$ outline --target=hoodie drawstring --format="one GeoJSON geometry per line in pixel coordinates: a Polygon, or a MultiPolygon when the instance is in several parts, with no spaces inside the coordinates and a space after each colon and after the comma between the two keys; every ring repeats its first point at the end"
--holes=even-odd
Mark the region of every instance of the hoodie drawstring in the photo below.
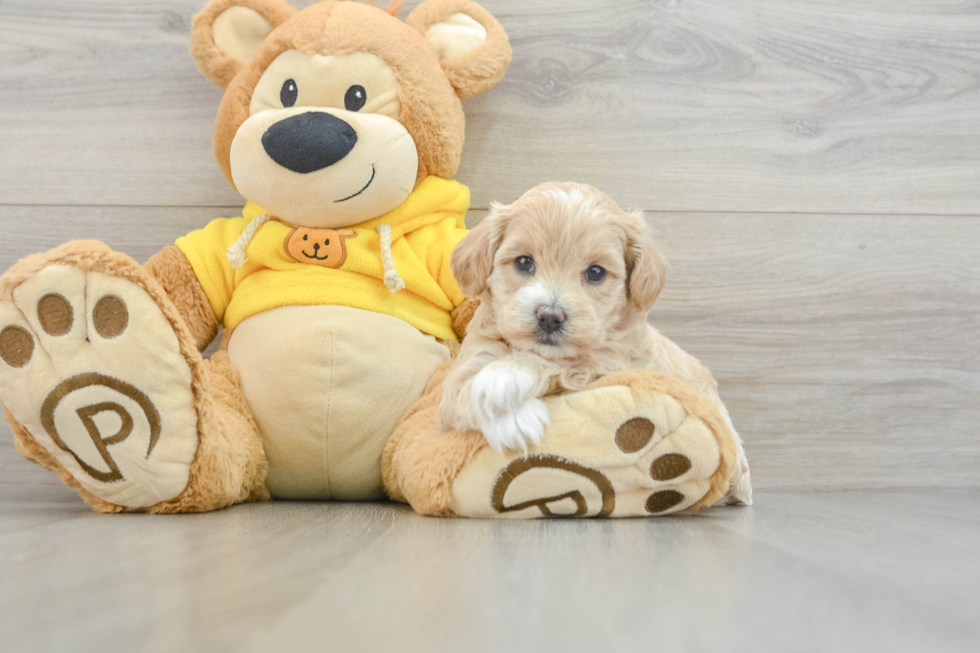
{"type": "Polygon", "coordinates": [[[241,234],[236,240],[234,244],[227,249],[227,258],[232,268],[236,270],[240,269],[246,264],[248,260],[245,256],[245,249],[259,228],[273,216],[266,214],[262,214],[257,217],[248,224],[241,234]]]}
{"type": "Polygon", "coordinates": [[[405,288],[405,282],[396,270],[392,252],[392,230],[390,225],[385,224],[381,224],[377,227],[380,237],[380,245],[384,270],[384,281],[390,292],[394,294],[405,288]]]}
{"type": "MultiPolygon", "coordinates": [[[[382,224],[377,227],[380,238],[380,245],[384,270],[384,282],[391,293],[395,294],[405,288],[405,282],[396,269],[392,252],[392,230],[390,225],[382,224]]],[[[227,258],[232,268],[237,270],[243,267],[248,260],[245,256],[245,250],[261,226],[273,217],[268,214],[261,214],[251,221],[236,240],[227,250],[227,258]]]]}

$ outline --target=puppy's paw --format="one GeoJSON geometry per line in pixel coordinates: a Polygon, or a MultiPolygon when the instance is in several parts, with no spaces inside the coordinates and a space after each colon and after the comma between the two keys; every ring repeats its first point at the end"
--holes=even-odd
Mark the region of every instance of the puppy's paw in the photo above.
{"type": "Polygon", "coordinates": [[[544,429],[549,423],[548,409],[545,403],[538,399],[531,399],[523,402],[514,410],[502,416],[486,420],[481,420],[481,429],[484,436],[492,448],[502,453],[507,449],[521,449],[526,451],[529,444],[538,444],[541,439],[544,429]]]}
{"type": "Polygon", "coordinates": [[[522,369],[510,366],[496,366],[492,364],[482,369],[472,380],[471,400],[480,423],[493,421],[517,410],[526,400],[535,381],[530,373],[522,369]]]}

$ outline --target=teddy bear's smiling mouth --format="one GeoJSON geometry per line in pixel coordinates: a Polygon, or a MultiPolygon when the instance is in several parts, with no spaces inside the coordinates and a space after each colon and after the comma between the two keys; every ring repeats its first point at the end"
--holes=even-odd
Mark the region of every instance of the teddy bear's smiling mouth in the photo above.
{"type": "Polygon", "coordinates": [[[308,258],[313,259],[320,261],[326,260],[329,258],[329,254],[325,255],[324,257],[320,257],[316,255],[316,251],[312,255],[307,253],[303,250],[300,251],[304,256],[308,258]]]}
{"type": "Polygon", "coordinates": [[[335,203],[345,202],[346,201],[354,198],[366,191],[368,187],[372,184],[376,174],[376,169],[373,163],[372,165],[372,173],[370,178],[366,184],[357,192],[349,196],[339,200],[335,200],[335,203]]]}

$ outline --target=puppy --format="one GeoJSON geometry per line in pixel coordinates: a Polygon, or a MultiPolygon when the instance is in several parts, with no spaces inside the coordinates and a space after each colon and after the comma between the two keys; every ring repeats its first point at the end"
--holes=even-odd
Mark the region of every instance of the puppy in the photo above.
{"type": "MultiPolygon", "coordinates": [[[[493,205],[487,218],[458,244],[451,257],[451,269],[465,296],[480,301],[445,386],[438,414],[439,429],[480,430],[491,446],[499,451],[538,443],[548,420],[548,409],[540,398],[564,390],[578,390],[605,374],[633,368],[643,368],[669,374],[697,389],[712,401],[731,428],[731,421],[709,369],[647,323],[647,315],[664,287],[667,262],[660,252],[641,213],[626,213],[605,194],[585,184],[549,183],[533,188],[511,205],[493,205]]],[[[732,474],[729,502],[752,503],[749,469],[739,436],[732,427],[738,446],[738,464],[732,474]]]]}

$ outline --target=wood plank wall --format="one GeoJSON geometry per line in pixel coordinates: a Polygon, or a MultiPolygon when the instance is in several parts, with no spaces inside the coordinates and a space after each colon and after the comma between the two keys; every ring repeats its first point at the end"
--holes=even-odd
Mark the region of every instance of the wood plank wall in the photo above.
{"type": "MultiPolygon", "coordinates": [[[[658,327],[713,368],[747,447],[757,487],[830,489],[977,485],[980,481],[980,128],[980,9],[967,0],[540,0],[483,0],[511,34],[515,56],[510,72],[496,89],[464,103],[468,114],[467,147],[458,178],[473,188],[474,224],[493,200],[509,201],[540,180],[573,180],[593,183],[630,207],[646,210],[672,263],[666,291],[651,317],[658,327]]],[[[190,18],[204,0],[5,0],[0,3],[0,271],[24,255],[76,238],[99,238],[140,260],[213,217],[234,214],[241,203],[210,156],[211,129],[221,93],[198,74],[186,52],[190,18]]],[[[0,435],[0,484],[57,482],[16,457],[5,432],[0,435]]]]}

